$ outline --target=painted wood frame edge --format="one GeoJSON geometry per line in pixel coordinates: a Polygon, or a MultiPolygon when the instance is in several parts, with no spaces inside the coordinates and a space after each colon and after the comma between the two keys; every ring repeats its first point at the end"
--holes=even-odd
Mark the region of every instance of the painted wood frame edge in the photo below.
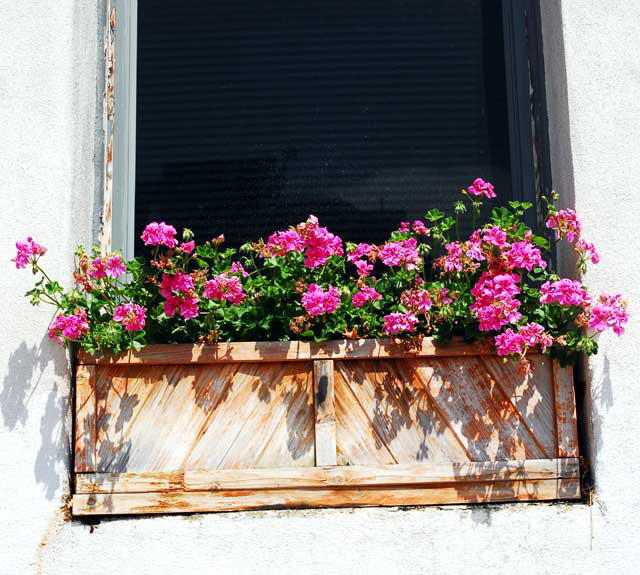
{"type": "Polygon", "coordinates": [[[210,512],[273,509],[385,506],[398,506],[459,504],[525,501],[566,500],[580,498],[580,483],[578,478],[475,482],[459,484],[439,484],[404,487],[316,488],[273,489],[256,491],[246,490],[89,494],[75,494],[72,501],[72,512],[74,516],[210,512]]]}
{"type": "Polygon", "coordinates": [[[230,342],[215,344],[158,344],[150,345],[137,352],[132,350],[119,355],[78,353],[78,365],[108,365],[131,364],[167,365],[244,362],[291,361],[302,361],[320,359],[410,358],[415,357],[452,357],[486,355],[492,355],[496,352],[491,346],[479,342],[467,343],[461,338],[455,338],[444,344],[437,343],[431,337],[425,337],[420,341],[409,339],[371,339],[335,340],[319,343],[302,341],[270,342],[230,342]]]}
{"type": "Polygon", "coordinates": [[[459,484],[492,481],[511,481],[561,479],[578,479],[580,471],[579,458],[573,457],[552,459],[470,462],[340,466],[331,465],[308,467],[250,469],[230,469],[137,473],[80,473],[75,476],[75,494],[91,494],[164,492],[228,491],[288,489],[305,488],[346,488],[382,486],[459,484]]]}

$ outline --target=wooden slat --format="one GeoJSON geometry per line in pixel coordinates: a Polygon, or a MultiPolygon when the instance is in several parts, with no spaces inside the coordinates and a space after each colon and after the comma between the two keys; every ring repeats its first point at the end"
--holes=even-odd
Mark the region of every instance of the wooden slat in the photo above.
{"type": "Polygon", "coordinates": [[[189,471],[184,473],[184,486],[186,491],[329,487],[345,487],[455,483],[488,481],[579,478],[579,458],[534,460],[438,464],[434,463],[382,465],[372,466],[338,466],[307,468],[244,470],[189,471]]]}
{"type": "Polygon", "coordinates": [[[77,472],[87,472],[96,471],[96,391],[95,366],[87,365],[81,365],[76,369],[75,408],[74,469],[77,472]]]}
{"type": "Polygon", "coordinates": [[[336,437],[336,422],[334,388],[334,369],[333,360],[314,360],[314,395],[315,417],[315,466],[337,465],[336,437]]]}
{"type": "Polygon", "coordinates": [[[75,479],[75,493],[124,493],[151,492],[184,491],[184,474],[180,471],[175,472],[141,473],[77,473],[75,479]]]}
{"type": "Polygon", "coordinates": [[[202,492],[86,494],[77,494],[73,496],[72,511],[75,515],[143,514],[176,512],[183,513],[236,510],[329,507],[394,506],[512,501],[538,501],[556,499],[575,499],[580,497],[579,481],[575,479],[549,479],[545,480],[482,482],[450,486],[422,486],[410,488],[382,487],[351,489],[294,489],[266,490],[254,493],[246,490],[202,492]]]}
{"type": "Polygon", "coordinates": [[[451,357],[493,354],[492,347],[479,343],[470,344],[457,337],[445,344],[438,344],[430,338],[424,338],[419,343],[412,340],[386,339],[341,340],[317,343],[295,341],[287,342],[242,342],[222,343],[215,345],[170,344],[150,345],[138,352],[132,351],[119,355],[102,354],[90,355],[82,351],[78,355],[79,364],[131,364],[174,365],[198,363],[260,362],[273,361],[300,361],[312,359],[340,359],[426,357],[451,357]]]}
{"type": "Polygon", "coordinates": [[[553,362],[553,379],[555,399],[555,412],[558,454],[559,457],[574,457],[578,456],[578,441],[575,399],[572,367],[561,367],[558,362],[553,362]]]}
{"type": "MultiPolygon", "coordinates": [[[[407,360],[402,359],[394,360],[385,359],[381,360],[363,360],[355,362],[336,361],[336,408],[339,463],[343,465],[365,465],[402,463],[467,461],[471,459],[437,408],[437,403],[432,400],[422,386],[413,382],[414,375],[411,369],[406,369],[407,360]]],[[[416,360],[416,362],[432,362],[432,359],[416,360]]]]}

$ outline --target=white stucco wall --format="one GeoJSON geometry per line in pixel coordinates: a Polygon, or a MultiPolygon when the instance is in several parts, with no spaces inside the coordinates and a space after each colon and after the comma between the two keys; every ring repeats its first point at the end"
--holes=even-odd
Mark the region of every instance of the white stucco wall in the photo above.
{"type": "Polygon", "coordinates": [[[542,0],[555,188],[582,214],[585,236],[599,246],[603,263],[586,278],[594,292],[622,291],[628,296],[633,320],[624,338],[601,337],[601,354],[589,361],[587,374],[592,406],[592,452],[597,488],[596,505],[528,504],[446,508],[280,511],[104,520],[93,530],[78,521],[65,521],[59,509],[68,490],[68,372],[66,355],[46,339],[50,310],[30,307],[20,296],[30,285],[29,273],[12,268],[13,242],[30,234],[49,247],[48,264],[60,277],[71,272],[70,252],[77,243],[90,241],[96,232],[94,212],[102,142],[96,139],[101,101],[96,77],[102,45],[96,0],[0,0],[0,287],[3,323],[0,336],[0,573],[14,575],[33,573],[157,573],[432,573],[560,573],[621,574],[638,572],[639,499],[635,470],[640,460],[640,366],[638,231],[640,164],[640,3],[635,0],[564,0],[542,0]]]}

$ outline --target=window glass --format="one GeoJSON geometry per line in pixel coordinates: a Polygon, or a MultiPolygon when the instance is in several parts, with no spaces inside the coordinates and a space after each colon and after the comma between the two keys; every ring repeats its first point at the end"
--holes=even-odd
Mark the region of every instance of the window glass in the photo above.
{"type": "Polygon", "coordinates": [[[500,3],[494,0],[317,1],[258,1],[139,0],[136,181],[136,239],[147,222],[155,220],[192,228],[201,242],[223,232],[232,247],[304,220],[311,213],[345,240],[381,242],[400,221],[421,218],[427,207],[449,208],[455,192],[479,176],[494,183],[502,201],[509,198],[510,183],[506,94],[500,3]]]}

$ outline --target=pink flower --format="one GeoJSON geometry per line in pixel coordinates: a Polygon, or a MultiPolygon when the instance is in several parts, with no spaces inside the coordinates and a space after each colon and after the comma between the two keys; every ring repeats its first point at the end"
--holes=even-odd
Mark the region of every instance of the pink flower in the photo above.
{"type": "Polygon", "coordinates": [[[497,226],[493,226],[485,230],[484,230],[482,238],[483,241],[491,244],[499,248],[503,248],[508,246],[507,237],[506,232],[497,226]]]}
{"type": "Polygon", "coordinates": [[[432,306],[432,301],[429,293],[425,290],[405,290],[401,295],[401,304],[415,313],[426,313],[432,306]]]}
{"type": "Polygon", "coordinates": [[[198,308],[198,298],[194,296],[180,297],[182,296],[172,296],[164,302],[164,313],[169,317],[174,317],[177,310],[185,319],[190,319],[197,316],[199,311],[198,308]]]}
{"type": "Polygon", "coordinates": [[[463,259],[462,244],[459,242],[446,243],[445,248],[448,253],[442,259],[442,266],[446,271],[453,272],[461,272],[463,269],[463,259]]]}
{"type": "Polygon", "coordinates": [[[191,254],[195,248],[195,241],[188,241],[190,242],[186,242],[180,243],[179,247],[181,248],[183,252],[187,254],[191,254]]]}
{"type": "Polygon", "coordinates": [[[102,279],[107,276],[107,272],[105,264],[103,258],[95,258],[90,265],[89,271],[89,275],[95,279],[102,279]]]}
{"type": "Polygon", "coordinates": [[[363,277],[369,275],[373,269],[373,265],[369,264],[366,260],[358,260],[354,262],[357,269],[358,274],[363,277]]]}
{"type": "Polygon", "coordinates": [[[476,196],[484,196],[489,199],[497,197],[494,191],[494,186],[490,183],[485,181],[481,178],[476,178],[473,183],[467,190],[469,194],[476,196]]]}
{"type": "Polygon", "coordinates": [[[483,331],[499,330],[504,325],[517,322],[521,317],[519,310],[520,302],[514,297],[521,291],[517,284],[518,276],[514,274],[499,274],[493,277],[485,271],[470,292],[476,300],[470,307],[474,314],[479,320],[480,324],[479,329],[483,331]]]}
{"type": "Polygon", "coordinates": [[[531,271],[535,266],[545,270],[547,264],[542,257],[541,251],[531,243],[526,241],[515,242],[511,245],[510,249],[504,254],[510,267],[515,268],[522,268],[531,271]]]}
{"type": "Polygon", "coordinates": [[[385,333],[392,334],[404,331],[413,332],[419,321],[417,317],[411,312],[405,313],[394,313],[384,316],[384,328],[385,333]]]}
{"type": "Polygon", "coordinates": [[[580,255],[580,257],[584,260],[590,259],[593,264],[598,264],[600,260],[600,257],[593,243],[588,242],[582,239],[579,239],[575,246],[577,251],[580,255]]]}
{"type": "Polygon", "coordinates": [[[369,244],[363,243],[359,243],[356,247],[347,254],[347,260],[352,263],[354,263],[359,259],[365,257],[370,257],[373,252],[373,247],[369,244]]]}
{"type": "Polygon", "coordinates": [[[239,274],[243,276],[244,277],[248,277],[250,273],[248,273],[240,262],[233,262],[230,268],[229,274],[239,274]]]}
{"type": "Polygon", "coordinates": [[[247,296],[244,290],[240,278],[236,276],[232,276],[227,273],[223,273],[216,276],[212,279],[206,282],[203,294],[205,297],[222,301],[227,301],[235,305],[240,305],[247,296]]]}
{"type": "Polygon", "coordinates": [[[415,220],[412,225],[413,230],[415,234],[429,236],[430,234],[430,229],[426,227],[426,225],[420,220],[415,220]]]}
{"type": "Polygon", "coordinates": [[[397,231],[401,233],[405,233],[410,231],[410,222],[406,221],[402,222],[401,222],[399,227],[397,231]]]}
{"type": "Polygon", "coordinates": [[[598,303],[591,309],[588,324],[591,327],[597,332],[602,332],[610,328],[618,335],[624,334],[624,326],[628,321],[629,317],[626,308],[626,303],[622,298],[621,294],[616,295],[601,295],[598,303]]]}
{"type": "Polygon", "coordinates": [[[28,237],[26,241],[22,242],[16,242],[17,253],[15,258],[11,261],[14,261],[17,269],[21,269],[27,266],[31,260],[33,262],[40,256],[46,253],[47,249],[33,241],[32,237],[28,237]]]}
{"type": "Polygon", "coordinates": [[[126,273],[126,268],[124,263],[121,257],[117,256],[109,257],[105,263],[105,271],[106,275],[112,278],[116,278],[126,273]]]}
{"type": "Polygon", "coordinates": [[[385,265],[392,266],[400,266],[407,270],[418,270],[422,264],[422,259],[417,250],[417,242],[415,238],[403,240],[395,242],[388,242],[383,245],[378,254],[381,260],[385,265]]]}
{"type": "Polygon", "coordinates": [[[549,217],[546,223],[546,227],[555,230],[556,239],[560,239],[564,237],[570,242],[573,242],[576,237],[581,233],[581,224],[575,211],[570,209],[568,210],[559,210],[556,214],[549,217]]]}
{"type": "Polygon", "coordinates": [[[306,257],[304,262],[307,267],[314,268],[324,264],[333,255],[343,255],[342,242],[341,238],[331,233],[324,227],[318,226],[318,219],[311,214],[306,222],[301,223],[294,229],[276,232],[270,236],[268,241],[263,247],[260,252],[261,257],[283,256],[290,251],[304,251],[306,257]]]}
{"type": "Polygon", "coordinates": [[[122,323],[127,331],[144,330],[146,318],[146,308],[136,304],[128,303],[115,307],[114,311],[113,320],[116,322],[122,323]]]}
{"type": "Polygon", "coordinates": [[[167,274],[165,273],[160,284],[160,293],[166,298],[170,298],[174,294],[171,292],[187,292],[194,289],[194,284],[191,276],[177,270],[174,275],[167,274]]]}
{"type": "Polygon", "coordinates": [[[440,304],[449,304],[453,302],[452,298],[448,296],[449,290],[446,288],[441,288],[440,292],[436,294],[437,298],[438,299],[440,304]]]}
{"type": "Polygon", "coordinates": [[[374,301],[382,299],[382,295],[378,293],[375,289],[369,286],[363,286],[360,290],[353,295],[352,300],[354,307],[360,307],[368,301],[374,301]]]}
{"type": "Polygon", "coordinates": [[[173,226],[168,225],[163,222],[159,223],[153,222],[147,225],[140,238],[144,241],[144,245],[163,245],[173,249],[178,243],[175,238],[176,230],[173,226]]]}
{"type": "Polygon", "coordinates": [[[302,305],[311,317],[315,317],[324,313],[332,313],[338,308],[341,302],[340,298],[341,292],[329,284],[326,292],[317,283],[311,283],[307,291],[302,297],[302,305]]]}
{"type": "Polygon", "coordinates": [[[544,352],[553,343],[553,339],[544,329],[541,325],[535,322],[532,322],[519,327],[517,332],[510,328],[495,337],[494,341],[497,348],[497,352],[499,356],[504,356],[512,354],[522,355],[528,347],[533,347],[539,344],[544,352]]]}
{"type": "Polygon", "coordinates": [[[50,326],[48,335],[50,339],[55,339],[60,344],[64,343],[65,339],[79,340],[89,329],[89,325],[87,319],[87,314],[84,309],[78,308],[73,314],[68,316],[62,315],[58,315],[54,320],[50,326]]]}
{"type": "Polygon", "coordinates": [[[587,307],[591,302],[591,297],[586,291],[580,282],[571,280],[566,278],[553,282],[547,281],[540,288],[541,294],[539,302],[543,304],[558,303],[565,306],[578,306],[587,307]]]}

